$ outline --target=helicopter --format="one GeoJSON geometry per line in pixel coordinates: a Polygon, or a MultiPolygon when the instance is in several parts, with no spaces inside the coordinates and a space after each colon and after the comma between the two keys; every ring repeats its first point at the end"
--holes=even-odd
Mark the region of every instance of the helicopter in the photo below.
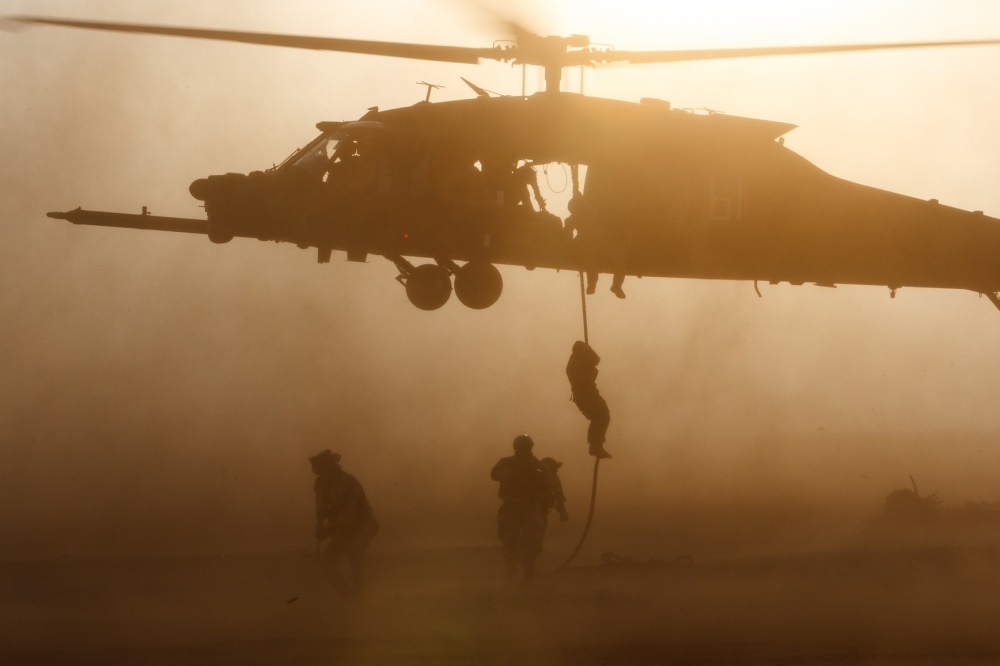
{"type": "Polygon", "coordinates": [[[475,95],[467,99],[432,103],[429,83],[426,98],[411,106],[384,110],[373,107],[357,120],[318,122],[320,135],[276,166],[247,174],[229,173],[195,179],[188,191],[205,206],[205,220],[75,209],[47,215],[76,224],[201,234],[220,244],[239,238],[284,242],[315,251],[319,263],[329,263],[334,251],[345,253],[348,261],[365,262],[371,254],[393,262],[410,303],[423,310],[438,310],[454,295],[469,309],[486,309],[498,301],[504,285],[497,265],[566,270],[596,275],[687,278],[835,286],[839,284],[903,287],[962,289],[983,294],[1000,310],[1000,219],[862,185],[832,176],[783,145],[794,124],[676,108],[663,99],[643,98],[636,103],[560,91],[564,68],[889,49],[1000,44],[1000,40],[666,51],[622,51],[592,44],[587,36],[540,36],[513,24],[516,40],[479,48],[370,41],[32,17],[10,17],[14,23],[182,37],[470,64],[490,60],[542,67],[546,89],[533,95],[496,95],[464,79],[475,95]],[[562,164],[572,175],[572,195],[565,220],[549,211],[538,187],[536,165],[562,164]]]}

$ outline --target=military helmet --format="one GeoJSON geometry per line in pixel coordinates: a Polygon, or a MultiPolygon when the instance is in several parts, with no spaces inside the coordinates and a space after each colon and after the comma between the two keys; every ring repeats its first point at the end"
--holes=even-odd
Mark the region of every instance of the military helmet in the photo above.
{"type": "Polygon", "coordinates": [[[526,434],[521,434],[513,439],[513,447],[515,451],[526,450],[531,450],[534,443],[532,438],[526,434]]]}
{"type": "Polygon", "coordinates": [[[557,461],[553,458],[549,457],[544,457],[540,462],[547,466],[554,472],[558,471],[558,469],[564,464],[557,461]]]}
{"type": "Polygon", "coordinates": [[[323,467],[323,466],[339,464],[341,459],[341,454],[332,452],[328,449],[326,449],[308,459],[315,466],[323,467]]]}

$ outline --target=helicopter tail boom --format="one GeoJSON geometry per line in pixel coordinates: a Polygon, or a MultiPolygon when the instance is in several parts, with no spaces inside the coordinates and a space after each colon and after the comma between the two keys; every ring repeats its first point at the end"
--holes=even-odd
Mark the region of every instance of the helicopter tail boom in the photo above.
{"type": "Polygon", "coordinates": [[[197,219],[154,216],[144,212],[140,214],[132,214],[91,211],[78,208],[67,212],[50,212],[46,215],[51,218],[65,220],[78,225],[87,225],[189,233],[208,234],[208,221],[197,219]]]}

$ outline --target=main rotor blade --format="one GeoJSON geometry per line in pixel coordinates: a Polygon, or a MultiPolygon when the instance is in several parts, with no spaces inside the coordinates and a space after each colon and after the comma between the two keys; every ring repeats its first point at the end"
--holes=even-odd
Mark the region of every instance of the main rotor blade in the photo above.
{"type": "MultiPolygon", "coordinates": [[[[929,42],[857,44],[841,45],[733,48],[725,49],[640,51],[607,51],[585,48],[557,53],[546,53],[546,62],[535,62],[530,48],[522,55],[517,47],[497,48],[478,48],[316,37],[105,22],[96,22],[40,17],[5,17],[4,22],[55,26],[128,33],[195,38],[239,43],[353,53],[476,65],[481,59],[522,62],[561,67],[623,63],[634,64],[649,64],[788,55],[800,55],[936,47],[1000,45],[1000,39],[929,42]]],[[[504,19],[517,36],[531,42],[546,41],[513,21],[504,19]]]]}
{"type": "Polygon", "coordinates": [[[928,42],[859,44],[847,45],[764,47],[695,50],[651,51],[578,51],[567,54],[567,65],[614,63],[648,64],[740,58],[787,55],[802,55],[859,51],[938,47],[1000,45],[1000,39],[928,42]]]}
{"type": "MultiPolygon", "coordinates": [[[[536,37],[543,32],[536,26],[529,26],[522,16],[517,16],[518,12],[514,12],[509,5],[502,10],[498,7],[496,2],[488,2],[484,0],[456,0],[455,4],[472,9],[479,14],[490,17],[491,21],[499,26],[505,32],[515,37],[519,43],[522,39],[536,37]]],[[[519,6],[515,2],[514,7],[519,6]]]]}
{"type": "Polygon", "coordinates": [[[261,45],[343,52],[455,63],[476,64],[481,59],[501,59],[499,51],[491,48],[479,48],[415,44],[360,40],[286,35],[222,30],[214,30],[103,22],[20,16],[6,18],[11,22],[46,25],[139,34],[183,37],[261,45]]]}

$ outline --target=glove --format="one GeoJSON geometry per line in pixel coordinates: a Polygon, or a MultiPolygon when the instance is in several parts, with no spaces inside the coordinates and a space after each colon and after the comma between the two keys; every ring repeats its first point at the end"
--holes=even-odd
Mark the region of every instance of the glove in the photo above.
{"type": "Polygon", "coordinates": [[[569,515],[565,508],[561,508],[559,509],[560,521],[563,522],[567,522],[569,519],[569,515]]]}

